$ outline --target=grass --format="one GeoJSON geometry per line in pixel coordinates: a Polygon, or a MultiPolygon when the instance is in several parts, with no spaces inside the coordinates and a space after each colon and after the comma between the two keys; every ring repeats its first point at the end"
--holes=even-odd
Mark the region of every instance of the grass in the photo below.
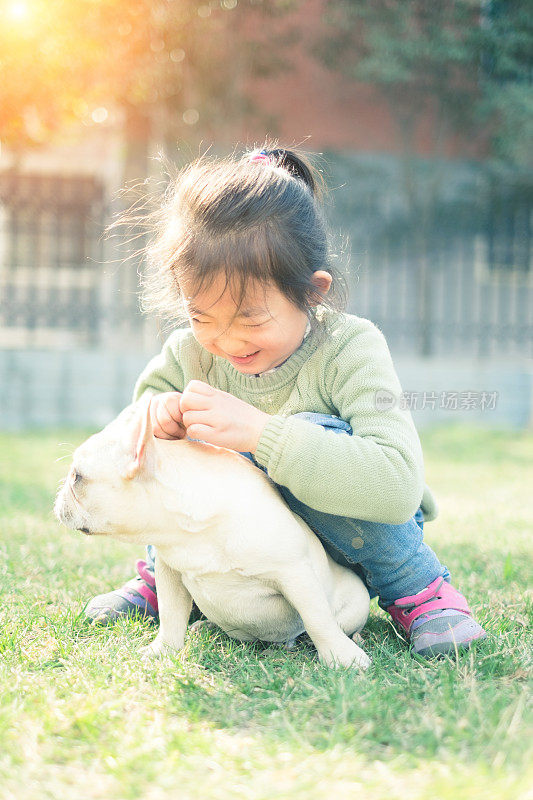
{"type": "Polygon", "coordinates": [[[394,800],[408,796],[414,800],[494,798],[512,800],[529,797],[532,729],[528,714],[531,598],[526,591],[531,568],[533,435],[459,427],[436,428],[422,434],[427,478],[440,503],[440,516],[426,527],[426,538],[449,568],[491,638],[457,660],[430,662],[413,659],[376,604],[362,636],[374,665],[364,676],[350,670],[330,671],[318,664],[309,643],[288,652],[274,646],[243,645],[211,630],[188,638],[184,652],[149,665],[142,664],[137,650],[154,636],[154,627],[138,620],[122,621],[109,629],[86,626],[81,612],[86,599],[110,589],[132,576],[132,561],[143,554],[116,542],[88,540],[57,525],[51,511],[57,480],[66,473],[68,461],[54,460],[86,438],[84,432],[0,435],[0,793],[0,798],[66,798],[70,800],[232,798],[315,800],[334,796],[394,800]],[[57,446],[67,438],[71,447],[57,446]]]}

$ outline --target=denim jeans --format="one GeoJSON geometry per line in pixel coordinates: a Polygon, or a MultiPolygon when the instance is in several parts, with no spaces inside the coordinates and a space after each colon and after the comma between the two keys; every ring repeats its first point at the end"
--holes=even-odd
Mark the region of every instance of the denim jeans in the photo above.
{"type": "MultiPolygon", "coordinates": [[[[333,559],[359,574],[365,583],[372,597],[379,596],[379,606],[385,608],[401,597],[414,594],[423,589],[440,575],[449,581],[450,576],[446,567],[442,565],[433,551],[423,540],[423,516],[421,508],[406,522],[400,525],[373,522],[329,514],[314,509],[299,501],[285,486],[277,485],[279,492],[291,509],[307,523],[320,539],[324,547],[333,559]]],[[[322,426],[340,435],[352,435],[352,429],[348,423],[334,416],[302,411],[294,416],[322,426]]],[[[148,546],[148,564],[153,566],[154,547],[148,546]]],[[[261,469],[266,472],[265,468],[258,464],[250,453],[242,453],[261,469]]]]}

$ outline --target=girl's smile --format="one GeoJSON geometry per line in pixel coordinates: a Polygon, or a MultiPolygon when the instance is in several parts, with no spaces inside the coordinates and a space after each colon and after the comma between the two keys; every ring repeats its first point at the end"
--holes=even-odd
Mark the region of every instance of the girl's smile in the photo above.
{"type": "Polygon", "coordinates": [[[228,355],[229,359],[237,364],[241,365],[250,363],[259,352],[257,351],[248,355],[239,357],[240,356],[234,356],[228,355]]]}

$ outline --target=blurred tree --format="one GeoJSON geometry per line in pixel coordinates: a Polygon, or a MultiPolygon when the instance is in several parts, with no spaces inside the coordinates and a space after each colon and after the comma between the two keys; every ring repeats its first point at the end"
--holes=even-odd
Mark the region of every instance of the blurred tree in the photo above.
{"type": "Polygon", "coordinates": [[[533,18],[530,0],[455,0],[445,3],[424,0],[325,0],[325,31],[318,51],[327,65],[361,82],[375,86],[385,99],[398,128],[404,151],[412,154],[420,122],[431,118],[433,155],[443,157],[449,136],[458,133],[465,139],[473,137],[478,147],[478,154],[489,153],[503,160],[531,164],[531,149],[525,140],[525,133],[533,133],[533,18]]]}
{"type": "Polygon", "coordinates": [[[112,111],[122,113],[129,152],[127,178],[144,173],[147,143],[153,126],[170,148],[180,134],[184,138],[196,128],[216,130],[217,124],[231,115],[260,114],[245,90],[246,79],[259,69],[264,74],[285,64],[284,46],[291,38],[261,47],[262,20],[269,16],[284,14],[295,6],[299,0],[240,0],[125,0],[4,0],[4,24],[0,30],[0,141],[13,152],[44,144],[58,136],[71,123],[98,124],[112,111]]]}
{"type": "Polygon", "coordinates": [[[480,95],[472,114],[479,115],[480,122],[487,124],[492,154],[503,164],[529,168],[533,167],[533,9],[529,0],[492,0],[483,4],[480,31],[481,44],[480,95]]]}
{"type": "Polygon", "coordinates": [[[330,67],[358,81],[376,87],[385,100],[398,130],[402,151],[403,186],[412,227],[418,274],[421,353],[430,354],[431,285],[428,247],[432,231],[438,223],[438,199],[447,168],[444,161],[449,143],[456,136],[478,156],[489,158],[501,165],[531,169],[531,145],[533,130],[533,17],[529,0],[454,0],[450,2],[422,0],[325,0],[324,31],[318,43],[318,55],[330,67]],[[421,125],[430,123],[431,164],[423,171],[415,164],[421,125]]]}

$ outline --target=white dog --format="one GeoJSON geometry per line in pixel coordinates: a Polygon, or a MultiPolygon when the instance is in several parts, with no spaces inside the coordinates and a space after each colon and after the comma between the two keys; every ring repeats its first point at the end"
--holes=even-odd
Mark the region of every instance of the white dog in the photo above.
{"type": "Polygon", "coordinates": [[[148,402],[130,406],[102,431],[92,436],[74,452],[72,467],[56,501],[54,511],[61,523],[90,535],[105,535],[131,543],[156,545],[157,552],[155,573],[161,625],[156,639],[145,649],[145,655],[158,655],[166,648],[182,649],[193,599],[204,615],[231,636],[242,641],[288,642],[307,629],[323,664],[367,668],[371,660],[350,637],[364,626],[369,613],[369,595],[358,575],[332,560],[313,531],[287,506],[268,477],[243,456],[228,449],[189,440],[169,441],[153,437],[148,402]]]}

